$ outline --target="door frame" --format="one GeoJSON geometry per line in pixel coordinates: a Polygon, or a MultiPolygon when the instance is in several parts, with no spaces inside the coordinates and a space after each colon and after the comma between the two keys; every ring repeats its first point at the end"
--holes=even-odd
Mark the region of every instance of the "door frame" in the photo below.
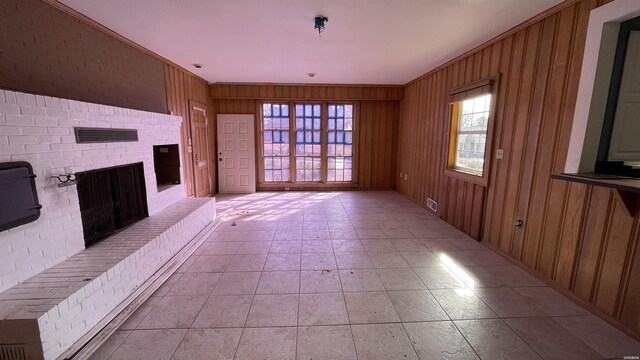
{"type": "Polygon", "coordinates": [[[215,185],[214,187],[212,172],[215,172],[214,168],[213,154],[211,150],[211,143],[209,127],[210,125],[208,114],[210,113],[208,105],[189,98],[188,103],[189,108],[188,115],[188,128],[189,134],[187,147],[189,154],[189,158],[191,162],[191,180],[193,192],[193,196],[197,198],[196,175],[196,161],[193,155],[193,136],[194,129],[193,127],[194,123],[192,120],[192,112],[195,110],[202,111],[206,121],[206,137],[205,135],[206,142],[205,146],[208,157],[208,163],[209,195],[213,194],[215,190],[215,185]]]}

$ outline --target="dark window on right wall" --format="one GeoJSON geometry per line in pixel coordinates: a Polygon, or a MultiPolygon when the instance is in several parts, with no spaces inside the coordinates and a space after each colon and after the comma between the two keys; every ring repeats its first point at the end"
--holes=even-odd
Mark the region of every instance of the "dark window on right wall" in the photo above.
{"type": "Polygon", "coordinates": [[[603,173],[636,177],[640,177],[640,16],[621,23],[616,50],[605,114],[601,139],[598,149],[598,155],[595,169],[596,173],[603,173]]]}

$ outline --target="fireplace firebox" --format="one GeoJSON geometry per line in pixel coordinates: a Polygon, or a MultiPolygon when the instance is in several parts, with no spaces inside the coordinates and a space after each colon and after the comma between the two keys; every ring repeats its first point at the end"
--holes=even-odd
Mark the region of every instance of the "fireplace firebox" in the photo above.
{"type": "Polygon", "coordinates": [[[148,216],[146,193],[143,164],[138,163],[84,172],[78,175],[78,192],[85,244],[87,247],[148,216]]]}

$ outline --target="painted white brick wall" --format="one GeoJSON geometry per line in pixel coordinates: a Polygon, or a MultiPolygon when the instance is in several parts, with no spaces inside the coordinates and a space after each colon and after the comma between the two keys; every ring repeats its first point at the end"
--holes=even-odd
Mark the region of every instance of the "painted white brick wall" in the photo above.
{"type": "Polygon", "coordinates": [[[149,212],[151,216],[184,197],[184,185],[175,186],[158,193],[153,163],[152,145],[180,144],[180,117],[44,96],[0,90],[0,162],[27,161],[34,167],[39,202],[43,206],[39,220],[0,233],[0,292],[5,290],[57,264],[84,249],[83,233],[76,186],[57,188],[57,180],[50,177],[64,172],[64,168],[68,167],[77,172],[139,162],[143,162],[149,212]],[[76,144],[73,130],[74,126],[138,129],[139,142],[95,144],[76,144]]]}

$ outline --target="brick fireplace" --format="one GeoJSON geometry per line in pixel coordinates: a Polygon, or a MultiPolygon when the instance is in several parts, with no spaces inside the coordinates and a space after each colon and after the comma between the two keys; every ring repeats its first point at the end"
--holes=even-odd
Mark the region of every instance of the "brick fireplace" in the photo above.
{"type": "MultiPolygon", "coordinates": [[[[29,350],[33,359],[55,359],[90,330],[215,218],[215,201],[211,199],[185,199],[183,182],[179,170],[179,153],[173,157],[178,163],[167,161],[171,173],[157,176],[158,164],[154,164],[154,149],[179,152],[181,117],[9,91],[0,90],[0,162],[26,161],[32,165],[39,202],[42,206],[38,220],[0,232],[0,352],[17,343],[29,350]],[[122,231],[105,239],[85,250],[86,229],[83,225],[81,185],[61,186],[55,176],[71,172],[87,178],[103,171],[115,173],[115,192],[124,183],[135,184],[143,201],[134,205],[142,211],[135,216],[122,222],[123,212],[110,214],[119,218],[122,231]],[[73,129],[78,127],[138,130],[138,141],[98,143],[77,143],[73,129]]],[[[113,196],[107,196],[114,202],[124,201],[113,196]]],[[[124,198],[131,197],[134,192],[125,192],[124,198]]],[[[112,203],[104,209],[115,209],[112,203]]]]}

